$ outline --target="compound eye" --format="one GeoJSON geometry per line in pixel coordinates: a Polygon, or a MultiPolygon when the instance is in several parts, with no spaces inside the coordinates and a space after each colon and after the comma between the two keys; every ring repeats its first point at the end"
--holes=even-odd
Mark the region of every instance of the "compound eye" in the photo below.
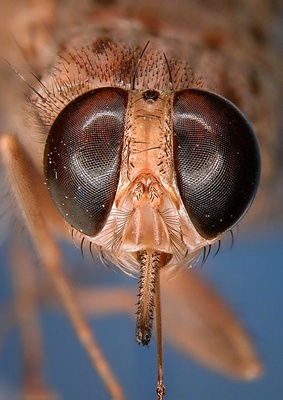
{"type": "Polygon", "coordinates": [[[69,103],[58,116],[51,127],[46,144],[44,158],[45,177],[53,202],[63,217],[71,226],[89,236],[94,236],[102,229],[111,210],[118,184],[126,109],[128,96],[125,90],[117,88],[99,88],[86,93],[69,103]]]}
{"type": "Polygon", "coordinates": [[[229,101],[222,97],[213,93],[195,89],[176,92],[173,107],[174,159],[177,183],[181,198],[190,218],[200,235],[207,239],[211,239],[223,233],[233,227],[245,214],[253,201],[259,183],[260,173],[260,157],[258,145],[253,131],[248,121],[238,108],[229,101]]]}

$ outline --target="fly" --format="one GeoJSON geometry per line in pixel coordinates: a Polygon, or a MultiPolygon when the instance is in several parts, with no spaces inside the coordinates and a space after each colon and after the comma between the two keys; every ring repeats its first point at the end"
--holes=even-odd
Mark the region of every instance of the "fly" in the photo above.
{"type": "MultiPolygon", "coordinates": [[[[252,204],[258,187],[260,175],[260,156],[256,136],[249,120],[240,109],[239,95],[228,75],[236,70],[232,62],[225,78],[227,85],[221,86],[222,75],[218,71],[208,80],[214,65],[206,76],[202,57],[193,41],[177,55],[174,50],[175,39],[162,39],[149,32],[145,46],[140,44],[147,27],[133,25],[131,35],[116,15],[109,13],[115,26],[105,33],[102,10],[96,25],[86,24],[85,30],[62,42],[57,56],[51,58],[51,65],[48,69],[42,68],[39,75],[33,73],[36,83],[27,85],[33,88],[28,107],[33,135],[25,136],[26,127],[22,129],[20,139],[6,132],[1,138],[0,147],[2,163],[15,201],[20,210],[42,264],[50,274],[76,332],[113,399],[124,399],[123,391],[99,347],[76,302],[71,286],[61,270],[61,255],[52,232],[57,230],[67,236],[70,230],[74,238],[89,246],[91,253],[95,248],[103,263],[111,262],[128,274],[139,278],[136,327],[136,339],[141,345],[149,346],[155,319],[158,362],[157,399],[164,400],[161,306],[162,275],[167,272],[178,271],[194,265],[202,251],[216,243],[242,219],[252,204]]],[[[251,351],[254,368],[250,375],[258,375],[260,368],[251,351]]],[[[206,52],[214,51],[212,45],[206,52]]]]}

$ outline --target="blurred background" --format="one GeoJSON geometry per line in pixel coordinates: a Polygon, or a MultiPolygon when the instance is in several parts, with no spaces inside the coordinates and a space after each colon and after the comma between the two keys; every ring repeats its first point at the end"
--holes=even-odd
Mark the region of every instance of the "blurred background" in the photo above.
{"type": "MultiPolygon", "coordinates": [[[[265,368],[263,376],[255,381],[244,383],[224,378],[204,368],[182,354],[165,340],[164,358],[165,368],[165,384],[168,388],[166,399],[170,400],[175,399],[205,400],[210,399],[227,400],[281,400],[283,391],[283,348],[282,339],[283,317],[282,309],[283,301],[283,269],[282,258],[283,230],[281,226],[247,236],[238,232],[233,249],[227,243],[213,260],[211,256],[200,271],[228,302],[249,332],[265,368]]],[[[92,370],[88,359],[77,340],[63,311],[50,305],[42,307],[40,314],[44,338],[44,361],[47,385],[64,399],[72,400],[93,398],[103,400],[108,398],[104,388],[97,376],[92,370]]],[[[89,317],[101,345],[125,389],[128,399],[142,400],[155,398],[156,369],[155,358],[155,340],[151,343],[148,349],[137,345],[134,335],[135,321],[131,316],[123,313],[110,316],[89,317]]],[[[19,390],[22,380],[23,369],[18,327],[13,324],[0,341],[0,400],[13,400],[20,399],[19,390]]],[[[100,287],[131,286],[135,290],[137,282],[125,276],[119,270],[116,274],[106,269],[98,262],[92,266],[83,264],[79,250],[70,249],[66,258],[73,262],[69,274],[77,277],[77,282],[85,283],[94,281],[100,287]]],[[[6,266],[6,253],[2,250],[1,257],[0,279],[1,309],[12,300],[10,289],[10,272],[6,266]]]]}

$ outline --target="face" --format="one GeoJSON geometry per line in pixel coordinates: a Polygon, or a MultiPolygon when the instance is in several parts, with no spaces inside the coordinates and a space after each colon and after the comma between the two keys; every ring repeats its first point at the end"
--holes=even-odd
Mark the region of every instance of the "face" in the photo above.
{"type": "Polygon", "coordinates": [[[88,92],[75,99],[64,108],[54,122],[48,134],[44,157],[46,182],[53,201],[62,216],[74,230],[96,245],[113,261],[132,272],[137,269],[136,254],[148,248],[168,254],[168,265],[186,265],[200,248],[213,243],[238,222],[248,209],[257,190],[260,169],[259,152],[254,133],[248,121],[233,104],[216,94],[196,89],[188,89],[181,91],[126,90],[112,87],[103,87],[88,92]],[[245,167],[248,172],[245,176],[241,172],[245,167]],[[132,257],[132,266],[126,260],[132,257]]]}

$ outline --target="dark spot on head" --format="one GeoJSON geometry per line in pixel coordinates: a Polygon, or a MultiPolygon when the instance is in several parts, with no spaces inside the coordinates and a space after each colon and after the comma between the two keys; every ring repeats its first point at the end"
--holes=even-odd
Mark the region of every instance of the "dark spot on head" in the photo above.
{"type": "Polygon", "coordinates": [[[107,37],[102,37],[104,38],[98,38],[92,45],[92,50],[94,54],[102,54],[106,52],[106,50],[112,49],[113,43],[112,39],[107,37]]]}
{"type": "Polygon", "coordinates": [[[256,96],[257,94],[258,96],[261,90],[261,85],[259,77],[257,73],[254,69],[251,69],[249,75],[249,83],[252,94],[256,96]]]}
{"type": "Polygon", "coordinates": [[[264,45],[266,42],[266,35],[264,29],[260,26],[256,24],[252,24],[250,27],[250,32],[252,37],[254,41],[260,45],[264,45]]]}
{"type": "Polygon", "coordinates": [[[116,0],[93,0],[93,3],[97,5],[106,6],[110,6],[116,4],[116,0]]]}
{"type": "Polygon", "coordinates": [[[155,102],[159,97],[159,93],[157,91],[153,90],[147,90],[147,91],[143,93],[143,96],[146,101],[151,102],[155,102]]]}
{"type": "Polygon", "coordinates": [[[220,33],[214,32],[205,32],[203,36],[203,40],[207,47],[211,48],[216,50],[224,46],[224,35],[220,33]]]}
{"type": "Polygon", "coordinates": [[[158,36],[162,27],[162,25],[160,22],[160,18],[153,14],[151,9],[151,11],[147,11],[139,12],[139,15],[137,19],[140,25],[140,23],[141,23],[143,27],[148,33],[150,35],[154,37],[158,36]]]}

